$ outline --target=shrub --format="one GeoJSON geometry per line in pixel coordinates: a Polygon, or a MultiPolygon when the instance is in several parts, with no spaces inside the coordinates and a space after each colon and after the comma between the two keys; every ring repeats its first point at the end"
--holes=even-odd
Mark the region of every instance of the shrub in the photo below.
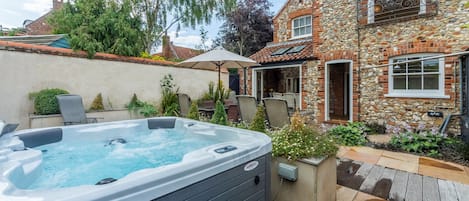
{"type": "Polygon", "coordinates": [[[368,134],[382,134],[386,133],[386,128],[384,124],[382,123],[374,122],[370,122],[372,123],[367,123],[366,126],[367,127],[369,128],[369,132],[371,132],[368,134]]]}
{"type": "Polygon", "coordinates": [[[198,120],[200,119],[198,110],[198,106],[196,102],[192,102],[191,105],[189,112],[187,116],[187,118],[191,119],[198,120]]]}
{"type": "Polygon", "coordinates": [[[65,90],[56,88],[52,88],[54,89],[44,89],[38,92],[32,93],[30,94],[30,98],[34,100],[34,104],[35,114],[41,115],[56,114],[60,113],[60,108],[59,110],[58,102],[56,96],[58,95],[65,94],[69,94],[69,92],[65,90]]]}
{"type": "Polygon", "coordinates": [[[151,59],[157,61],[164,61],[165,59],[164,57],[157,55],[153,55],[153,56],[151,55],[147,52],[141,52],[140,57],[143,58],[151,59]]]}
{"type": "Polygon", "coordinates": [[[215,110],[215,111],[212,117],[211,122],[212,123],[218,124],[221,125],[228,125],[227,115],[223,104],[219,99],[216,103],[215,110]]]}
{"type": "Polygon", "coordinates": [[[136,94],[134,93],[132,97],[130,102],[129,103],[126,107],[130,110],[135,110],[133,109],[139,108],[143,106],[143,102],[139,100],[136,94]]]}
{"type": "Polygon", "coordinates": [[[338,150],[338,146],[335,142],[333,137],[326,133],[322,134],[318,132],[316,128],[304,124],[304,120],[298,113],[294,113],[291,124],[286,126],[279,130],[271,133],[272,143],[272,154],[276,157],[284,157],[289,160],[296,160],[302,158],[335,156],[338,150]]]}
{"type": "Polygon", "coordinates": [[[212,100],[215,102],[220,99],[223,100],[228,98],[229,96],[229,89],[225,89],[221,80],[215,90],[215,84],[214,82],[210,82],[208,86],[208,91],[202,96],[201,100],[212,100]]]}
{"type": "Polygon", "coordinates": [[[95,98],[92,103],[89,110],[94,111],[100,111],[104,110],[104,107],[103,102],[102,95],[100,92],[95,98]]]}
{"type": "Polygon", "coordinates": [[[252,122],[251,123],[249,126],[250,131],[251,130],[265,133],[266,132],[265,121],[265,111],[263,106],[261,105],[260,104],[257,108],[257,110],[252,122]]]}
{"type": "Polygon", "coordinates": [[[175,89],[176,85],[173,82],[173,78],[171,74],[169,74],[164,76],[162,80],[160,80],[160,86],[162,90],[162,95],[160,107],[161,113],[165,116],[176,116],[178,115],[179,107],[178,99],[177,95],[178,89],[175,89]]]}
{"type": "Polygon", "coordinates": [[[336,137],[338,142],[339,143],[346,146],[354,146],[365,145],[367,142],[366,138],[366,134],[369,130],[363,123],[359,122],[352,122],[354,123],[349,123],[346,125],[340,125],[329,130],[328,132],[332,135],[336,137]]]}

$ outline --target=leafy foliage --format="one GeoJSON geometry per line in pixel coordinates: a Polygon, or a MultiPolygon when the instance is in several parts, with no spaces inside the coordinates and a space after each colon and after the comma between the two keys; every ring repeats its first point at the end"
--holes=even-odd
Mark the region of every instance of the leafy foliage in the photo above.
{"type": "Polygon", "coordinates": [[[239,53],[244,56],[249,56],[261,49],[269,42],[273,40],[273,34],[272,15],[269,11],[271,4],[266,0],[240,0],[236,9],[229,13],[225,17],[225,21],[221,28],[219,35],[215,43],[216,46],[222,45],[228,50],[239,53]]]}
{"type": "Polygon", "coordinates": [[[139,108],[143,106],[143,102],[139,100],[136,94],[134,93],[129,104],[127,106],[128,109],[131,110],[136,109],[134,108],[139,108]]]}
{"type": "Polygon", "coordinates": [[[252,130],[265,133],[266,132],[265,119],[265,110],[263,105],[259,105],[257,108],[257,110],[252,122],[251,123],[249,126],[249,129],[252,130]]]}
{"type": "Polygon", "coordinates": [[[127,106],[128,109],[140,114],[144,116],[145,117],[153,117],[158,115],[158,111],[156,107],[153,104],[139,100],[136,94],[134,93],[129,104],[127,106]]]}
{"type": "Polygon", "coordinates": [[[144,48],[143,38],[145,33],[142,30],[142,22],[140,17],[132,14],[134,8],[131,0],[72,0],[64,3],[63,8],[55,11],[49,19],[49,24],[53,27],[54,33],[61,34],[68,34],[70,44],[73,50],[83,50],[87,52],[89,58],[92,58],[96,52],[103,52],[128,56],[138,56],[144,48]]]}
{"type": "Polygon", "coordinates": [[[364,123],[358,122],[352,122],[354,123],[349,123],[346,125],[340,125],[329,130],[328,132],[332,135],[337,137],[338,143],[339,143],[346,146],[350,146],[365,145],[367,141],[366,136],[367,132],[369,132],[369,130],[365,125],[364,123]]]}
{"type": "Polygon", "coordinates": [[[211,122],[212,123],[218,124],[221,125],[228,125],[228,119],[223,103],[219,100],[217,101],[216,102],[215,111],[212,117],[211,122]]]}
{"type": "Polygon", "coordinates": [[[198,120],[200,119],[199,115],[197,102],[192,102],[191,105],[189,112],[187,116],[187,118],[191,119],[198,120]]]}
{"type": "Polygon", "coordinates": [[[236,5],[236,0],[204,0],[202,1],[188,0],[132,0],[136,6],[135,15],[139,16],[143,19],[144,41],[147,52],[151,52],[151,48],[155,46],[159,42],[161,38],[174,24],[178,25],[177,30],[179,30],[181,26],[191,26],[193,29],[197,25],[210,22],[212,18],[213,14],[224,15],[224,13],[229,11],[236,5]]]}
{"type": "Polygon", "coordinates": [[[211,81],[208,86],[208,91],[203,95],[202,100],[212,100],[215,102],[218,100],[223,100],[228,98],[229,96],[230,91],[229,89],[225,89],[222,81],[221,80],[216,89],[215,88],[215,83],[211,81]]]}
{"type": "Polygon", "coordinates": [[[141,52],[140,57],[143,58],[151,59],[157,61],[164,61],[165,59],[164,57],[157,55],[153,55],[153,56],[151,55],[147,52],[141,52]]]}
{"type": "Polygon", "coordinates": [[[103,100],[102,95],[100,92],[95,98],[92,103],[89,109],[89,110],[96,111],[100,111],[104,110],[103,100]]]}
{"type": "Polygon", "coordinates": [[[318,132],[316,128],[305,125],[304,120],[297,112],[292,118],[292,123],[277,131],[271,132],[272,144],[272,154],[276,157],[284,157],[290,160],[295,160],[303,158],[335,156],[338,150],[338,147],[333,137],[326,133],[322,134],[318,132]]]}
{"type": "Polygon", "coordinates": [[[162,80],[160,80],[160,86],[162,90],[162,95],[160,107],[161,113],[165,116],[176,116],[178,115],[179,107],[178,99],[177,95],[178,89],[175,89],[176,85],[174,84],[174,80],[171,74],[169,74],[164,76],[162,80]]]}
{"type": "Polygon", "coordinates": [[[57,98],[55,97],[58,95],[65,94],[69,94],[69,92],[65,90],[56,88],[51,88],[53,89],[44,89],[38,92],[30,93],[29,98],[34,100],[34,104],[35,114],[41,115],[56,114],[60,113],[60,111],[57,98]]]}

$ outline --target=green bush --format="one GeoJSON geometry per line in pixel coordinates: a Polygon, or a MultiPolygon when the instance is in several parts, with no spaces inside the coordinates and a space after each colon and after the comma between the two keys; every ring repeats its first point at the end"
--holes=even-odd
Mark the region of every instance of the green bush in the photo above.
{"type": "Polygon", "coordinates": [[[451,141],[442,135],[437,133],[433,133],[426,131],[418,133],[412,132],[407,132],[397,135],[395,135],[391,138],[390,143],[393,147],[402,149],[403,150],[409,152],[424,153],[432,157],[439,156],[439,147],[447,143],[451,143],[451,141]]]}
{"type": "Polygon", "coordinates": [[[178,98],[177,95],[178,89],[175,89],[176,85],[173,82],[173,78],[171,74],[169,74],[164,76],[162,80],[160,80],[160,86],[162,90],[162,95],[160,107],[161,113],[165,116],[178,116],[179,108],[178,98]]]}
{"type": "Polygon", "coordinates": [[[363,123],[359,122],[352,122],[354,123],[349,123],[346,125],[340,125],[329,130],[328,133],[336,137],[338,142],[339,143],[346,146],[358,146],[367,144],[366,133],[370,131],[369,130],[363,123]]]}
{"type": "Polygon", "coordinates": [[[210,82],[208,86],[208,91],[202,96],[201,100],[212,100],[215,102],[220,99],[223,100],[228,98],[230,90],[223,87],[223,83],[221,80],[215,90],[215,84],[214,82],[210,82]]]}
{"type": "Polygon", "coordinates": [[[126,107],[130,110],[135,110],[133,109],[139,108],[143,106],[143,102],[139,100],[136,94],[134,93],[132,97],[130,102],[129,103],[126,107]]]}
{"type": "Polygon", "coordinates": [[[211,122],[212,123],[218,124],[221,125],[228,125],[228,120],[227,116],[223,103],[219,100],[216,102],[215,111],[212,117],[211,122]]]}
{"type": "Polygon", "coordinates": [[[44,89],[38,92],[35,92],[30,94],[30,98],[34,100],[34,104],[35,114],[41,115],[56,114],[60,113],[60,111],[58,103],[56,96],[58,95],[65,94],[69,94],[69,92],[65,90],[56,88],[52,88],[54,89],[44,89]]]}
{"type": "Polygon", "coordinates": [[[196,102],[192,102],[191,105],[187,118],[196,120],[200,120],[198,109],[198,106],[196,102]]]}
{"type": "Polygon", "coordinates": [[[104,110],[103,99],[102,100],[102,95],[100,92],[95,98],[92,103],[89,109],[89,110],[94,111],[100,111],[104,110]]]}
{"type": "Polygon", "coordinates": [[[261,105],[260,104],[257,108],[257,110],[252,122],[251,123],[249,126],[250,131],[251,130],[265,133],[266,132],[265,119],[265,111],[263,106],[261,105]]]}
{"type": "Polygon", "coordinates": [[[289,160],[295,160],[303,158],[335,156],[338,150],[338,147],[333,137],[327,133],[323,134],[319,133],[317,129],[313,127],[305,125],[302,117],[296,113],[292,118],[291,124],[286,126],[279,130],[275,131],[270,134],[272,139],[272,153],[274,157],[284,157],[289,160]]]}

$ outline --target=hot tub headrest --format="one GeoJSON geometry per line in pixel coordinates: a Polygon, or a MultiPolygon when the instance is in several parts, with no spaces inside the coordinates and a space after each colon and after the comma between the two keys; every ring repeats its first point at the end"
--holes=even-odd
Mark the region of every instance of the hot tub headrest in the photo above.
{"type": "Polygon", "coordinates": [[[25,148],[26,147],[33,148],[39,146],[52,143],[58,142],[62,140],[62,129],[60,128],[52,128],[50,129],[46,129],[34,131],[29,132],[20,134],[18,136],[24,143],[25,148]]]}
{"type": "Polygon", "coordinates": [[[156,119],[148,119],[148,128],[151,129],[169,128],[174,128],[175,126],[175,124],[176,118],[158,118],[156,119]]]}

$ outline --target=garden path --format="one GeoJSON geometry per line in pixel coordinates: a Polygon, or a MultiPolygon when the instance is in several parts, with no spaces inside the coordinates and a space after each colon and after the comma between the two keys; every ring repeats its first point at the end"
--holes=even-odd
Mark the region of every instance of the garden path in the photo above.
{"type": "Polygon", "coordinates": [[[429,201],[460,200],[469,200],[469,168],[467,167],[426,157],[421,157],[409,154],[380,150],[367,147],[342,147],[337,155],[339,157],[337,169],[338,187],[337,194],[340,199],[339,193],[354,190],[389,200],[404,200],[408,201],[421,200],[429,201]]]}

